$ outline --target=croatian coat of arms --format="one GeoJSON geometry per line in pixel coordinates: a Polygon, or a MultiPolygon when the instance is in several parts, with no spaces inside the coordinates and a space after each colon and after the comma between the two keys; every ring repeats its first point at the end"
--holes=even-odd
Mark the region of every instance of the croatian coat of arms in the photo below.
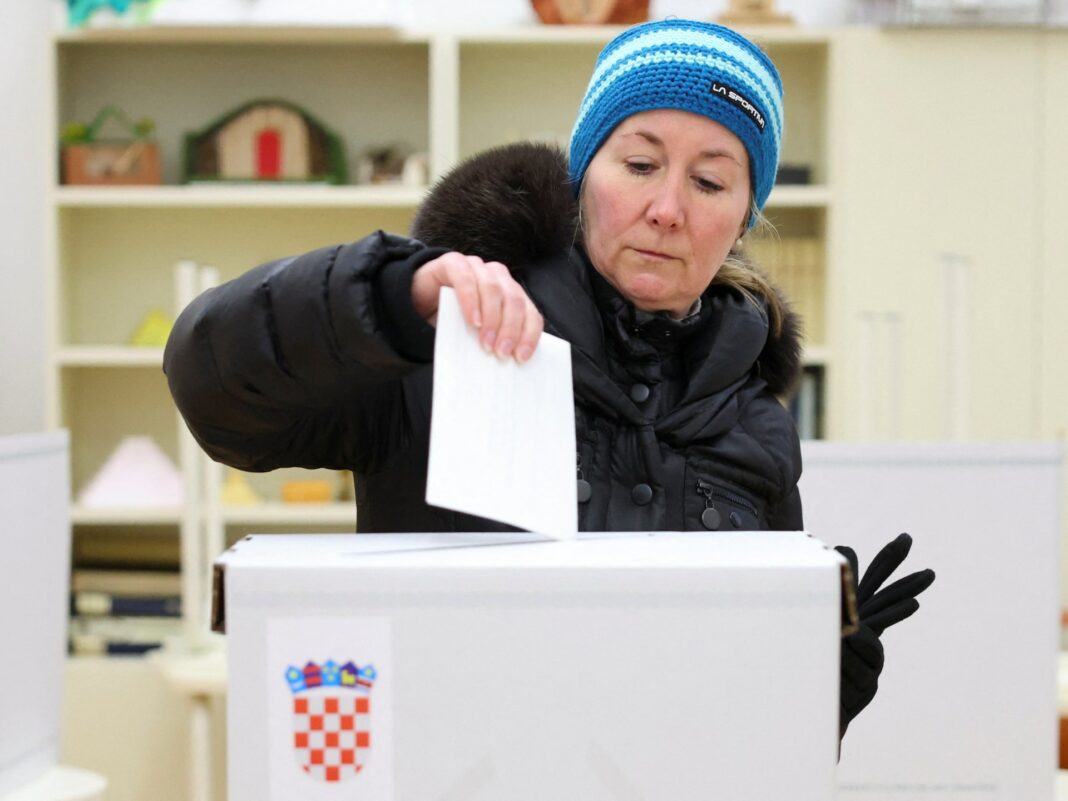
{"type": "Polygon", "coordinates": [[[339,782],[356,776],[366,764],[371,753],[371,691],[377,675],[372,664],[359,667],[350,661],[340,666],[331,659],[321,664],[310,661],[302,668],[291,666],[286,670],[285,677],[292,694],[293,726],[293,742],[298,762],[307,775],[325,782],[339,782]]]}

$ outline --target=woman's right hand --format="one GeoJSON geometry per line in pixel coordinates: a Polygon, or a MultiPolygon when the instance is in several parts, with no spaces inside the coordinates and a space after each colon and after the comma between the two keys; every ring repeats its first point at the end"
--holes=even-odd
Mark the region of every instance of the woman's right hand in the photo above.
{"type": "Polygon", "coordinates": [[[414,272],[411,289],[412,301],[416,312],[431,325],[436,325],[440,287],[451,287],[455,292],[464,318],[468,324],[479,330],[479,339],[483,349],[502,358],[514,357],[519,364],[527,361],[534,352],[544,324],[542,316],[521,285],[516,282],[505,265],[498,262],[485,262],[479,257],[450,252],[424,264],[414,272]]]}

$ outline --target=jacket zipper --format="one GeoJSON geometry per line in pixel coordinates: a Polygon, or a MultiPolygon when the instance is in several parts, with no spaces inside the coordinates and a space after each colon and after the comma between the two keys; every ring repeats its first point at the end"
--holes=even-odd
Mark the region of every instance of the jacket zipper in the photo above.
{"type": "Polygon", "coordinates": [[[576,454],[577,460],[576,468],[577,478],[577,500],[580,505],[587,503],[590,499],[592,493],[592,489],[589,483],[584,477],[581,450],[577,450],[576,454]]]}
{"type": "Polygon", "coordinates": [[[745,509],[751,512],[754,516],[758,516],[757,510],[748,500],[743,497],[725,490],[698,478],[697,483],[698,493],[705,497],[708,504],[711,505],[713,495],[745,509]]]}

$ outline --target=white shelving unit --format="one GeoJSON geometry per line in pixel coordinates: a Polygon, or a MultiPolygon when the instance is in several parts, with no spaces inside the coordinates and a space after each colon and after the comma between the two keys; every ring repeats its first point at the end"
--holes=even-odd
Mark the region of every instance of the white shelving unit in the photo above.
{"type": "Polygon", "coordinates": [[[62,347],[57,350],[55,359],[58,366],[65,367],[162,367],[163,348],[115,345],[75,345],[62,347]]]}
{"type": "MultiPolygon", "coordinates": [[[[78,492],[125,435],[151,435],[181,468],[189,501],[180,509],[73,509],[74,527],[168,527],[181,539],[189,632],[203,628],[210,561],[226,543],[251,530],[353,530],[354,504],[289,505],[270,500],[254,506],[225,506],[218,500],[222,471],[203,457],[176,419],[161,369],[162,349],[124,345],[139,320],[150,308],[177,309],[187,300],[174,286],[174,265],[185,261],[214,265],[222,282],[264,261],[361,236],[377,228],[404,232],[426,191],[425,187],[293,185],[181,185],[180,180],[182,133],[200,128],[253,97],[278,97],[298,102],[342,137],[350,166],[367,147],[398,141],[428,153],[432,181],[464,158],[487,147],[523,138],[565,142],[598,51],[620,27],[552,27],[452,33],[392,29],[171,27],[62,32],[54,39],[56,131],[66,122],[90,120],[103,105],[115,104],[134,117],[153,117],[164,162],[164,186],[146,187],[55,187],[52,196],[56,236],[52,269],[51,423],[72,429],[72,483],[78,492]]],[[[813,185],[775,187],[768,211],[783,235],[825,239],[832,234],[833,191],[827,155],[828,65],[833,36],[816,30],[770,29],[749,32],[768,49],[784,75],[789,132],[782,161],[811,167],[813,185]]],[[[834,343],[814,342],[807,351],[806,362],[833,370],[834,343]]],[[[280,475],[248,476],[262,498],[277,498],[280,475]]]]}
{"type": "Polygon", "coordinates": [[[229,525],[283,525],[297,527],[312,525],[334,527],[340,530],[353,530],[356,519],[355,503],[347,502],[330,503],[301,505],[277,503],[265,503],[254,506],[224,506],[222,510],[222,520],[229,525]]]}
{"type": "Polygon", "coordinates": [[[781,185],[774,188],[769,199],[769,206],[773,209],[797,208],[801,209],[826,210],[831,204],[831,191],[826,185],[814,186],[789,186],[781,185]]]}
{"type": "Polygon", "coordinates": [[[336,208],[358,209],[389,208],[410,209],[420,202],[425,192],[424,188],[400,186],[294,186],[232,185],[214,186],[194,185],[189,186],[133,187],[59,187],[56,191],[56,202],[59,208],[336,208]]]}
{"type": "Polygon", "coordinates": [[[153,525],[178,525],[183,511],[180,507],[170,507],[134,506],[114,508],[90,508],[76,505],[71,508],[71,521],[73,525],[124,526],[153,525]]]}

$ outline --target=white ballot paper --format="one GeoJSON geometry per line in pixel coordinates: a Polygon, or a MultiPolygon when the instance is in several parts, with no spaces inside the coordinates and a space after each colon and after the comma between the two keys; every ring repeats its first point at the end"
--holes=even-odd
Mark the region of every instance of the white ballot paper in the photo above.
{"type": "Polygon", "coordinates": [[[574,405],[569,342],[543,333],[531,359],[521,366],[513,358],[501,359],[485,352],[479,344],[477,330],[466,325],[453,290],[445,287],[440,292],[434,359],[434,378],[426,501],[430,504],[488,518],[559,539],[574,538],[577,529],[576,464],[574,405]]]}

